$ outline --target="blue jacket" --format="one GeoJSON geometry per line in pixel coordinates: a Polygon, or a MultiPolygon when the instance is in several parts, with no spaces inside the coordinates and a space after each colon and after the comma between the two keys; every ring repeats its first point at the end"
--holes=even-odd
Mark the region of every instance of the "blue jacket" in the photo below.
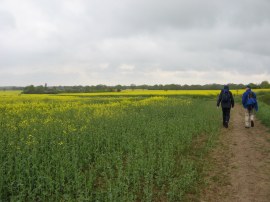
{"type": "Polygon", "coordinates": [[[252,89],[250,89],[246,90],[246,91],[242,96],[242,103],[245,109],[247,109],[248,105],[247,107],[248,97],[248,95],[252,92],[256,101],[254,105],[255,110],[258,111],[258,105],[256,97],[256,94],[252,91],[250,90],[252,89]]]}

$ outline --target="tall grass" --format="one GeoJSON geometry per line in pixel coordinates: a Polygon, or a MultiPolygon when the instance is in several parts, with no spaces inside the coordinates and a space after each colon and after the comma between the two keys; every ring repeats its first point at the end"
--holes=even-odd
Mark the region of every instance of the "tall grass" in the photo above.
{"type": "Polygon", "coordinates": [[[259,112],[257,114],[258,118],[262,121],[262,123],[269,127],[270,127],[270,93],[264,92],[265,93],[260,93],[258,94],[259,106],[259,112]]]}

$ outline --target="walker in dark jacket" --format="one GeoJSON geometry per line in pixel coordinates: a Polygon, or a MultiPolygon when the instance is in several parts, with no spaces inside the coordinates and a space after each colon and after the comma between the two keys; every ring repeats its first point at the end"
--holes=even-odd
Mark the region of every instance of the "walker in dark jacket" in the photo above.
{"type": "Polygon", "coordinates": [[[229,92],[229,88],[226,84],[224,87],[224,89],[222,89],[219,95],[217,102],[217,106],[218,108],[221,102],[221,104],[223,115],[223,126],[227,128],[228,128],[228,125],[230,117],[230,111],[234,106],[234,99],[232,94],[230,90],[229,92]],[[226,93],[228,94],[228,100],[225,101],[223,100],[225,92],[226,93]]]}

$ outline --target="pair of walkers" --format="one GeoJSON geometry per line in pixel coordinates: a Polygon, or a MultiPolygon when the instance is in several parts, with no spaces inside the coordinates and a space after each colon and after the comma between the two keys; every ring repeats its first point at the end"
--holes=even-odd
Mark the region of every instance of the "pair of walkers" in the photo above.
{"type": "MultiPolygon", "coordinates": [[[[252,90],[251,92],[251,87],[247,84],[245,93],[242,96],[242,104],[245,110],[245,127],[247,128],[254,127],[254,110],[258,111],[258,104],[257,102],[256,95],[252,90]]],[[[234,106],[234,99],[228,85],[225,85],[223,90],[222,88],[218,98],[217,103],[217,107],[221,106],[219,105],[221,104],[223,115],[223,126],[228,129],[228,126],[230,118],[230,111],[234,106]]]]}

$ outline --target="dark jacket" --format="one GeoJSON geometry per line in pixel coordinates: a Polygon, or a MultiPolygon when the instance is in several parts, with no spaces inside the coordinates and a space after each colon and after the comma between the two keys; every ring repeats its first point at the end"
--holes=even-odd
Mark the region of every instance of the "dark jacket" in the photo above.
{"type": "Polygon", "coordinates": [[[226,90],[228,89],[222,89],[220,93],[217,101],[217,105],[219,108],[220,102],[223,109],[224,108],[230,108],[232,107],[233,109],[234,105],[234,99],[232,94],[231,91],[228,90],[229,91],[230,99],[228,102],[222,102],[222,94],[223,94],[225,90],[226,90]]]}
{"type": "Polygon", "coordinates": [[[245,90],[247,91],[243,94],[242,99],[242,103],[244,108],[246,109],[248,108],[247,104],[248,100],[248,97],[250,93],[253,93],[253,96],[256,102],[254,105],[254,108],[257,112],[258,110],[258,105],[256,97],[256,94],[252,91],[250,90],[252,89],[247,89],[249,90],[245,90]]]}

